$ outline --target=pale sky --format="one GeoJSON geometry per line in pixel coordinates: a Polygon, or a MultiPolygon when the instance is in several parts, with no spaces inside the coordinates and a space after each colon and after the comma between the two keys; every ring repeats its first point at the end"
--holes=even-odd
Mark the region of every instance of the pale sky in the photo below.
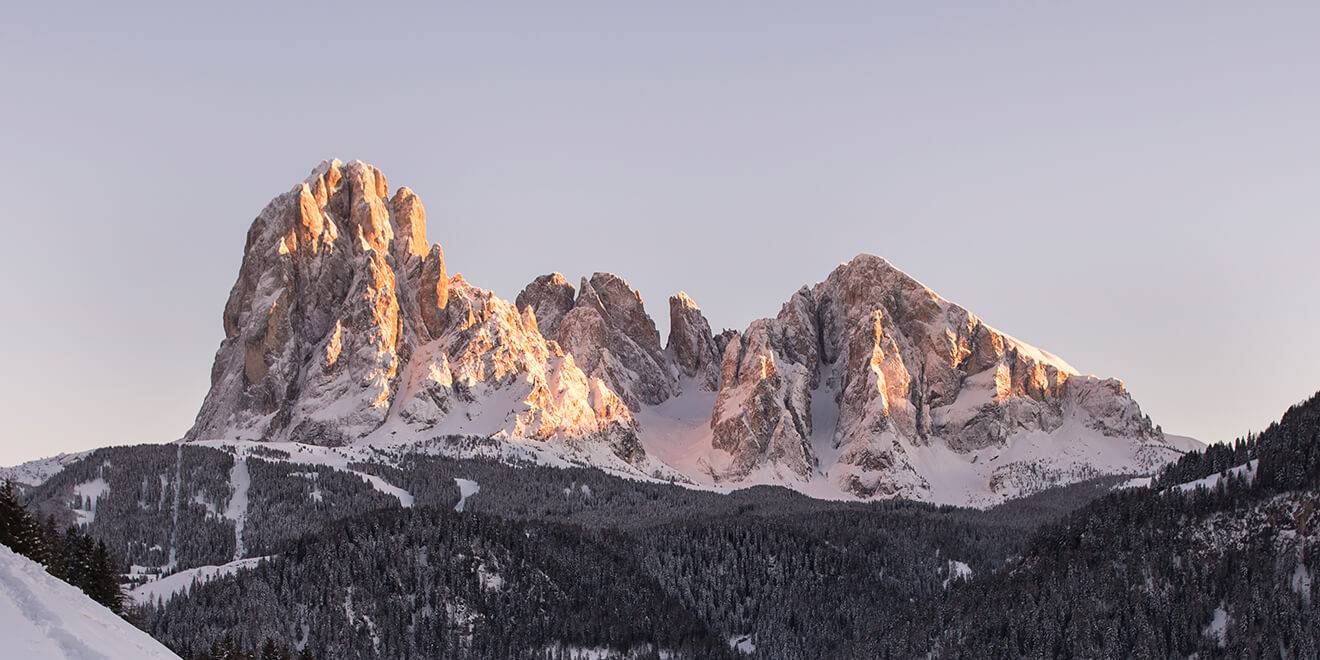
{"type": "Polygon", "coordinates": [[[1151,417],[1167,430],[1214,442],[1260,429],[1320,386],[1320,6],[1315,3],[867,3],[555,3],[389,6],[319,2],[292,9],[224,3],[22,3],[7,7],[0,25],[0,230],[7,239],[0,291],[0,465],[103,445],[171,441],[188,429],[207,388],[224,302],[238,270],[247,226],[270,198],[292,187],[322,158],[365,159],[420,194],[428,210],[430,239],[444,244],[450,270],[510,298],[538,273],[616,271],[637,287],[665,332],[668,294],[686,289],[718,330],[774,314],[793,291],[862,251],[881,255],[994,326],[1063,357],[1082,371],[1121,378],[1151,417]]]}

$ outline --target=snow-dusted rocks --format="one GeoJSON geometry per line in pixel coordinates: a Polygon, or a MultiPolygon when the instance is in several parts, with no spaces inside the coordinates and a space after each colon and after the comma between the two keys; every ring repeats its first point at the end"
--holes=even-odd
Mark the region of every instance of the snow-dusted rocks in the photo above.
{"type": "Polygon", "coordinates": [[[956,502],[1000,499],[1127,466],[1132,471],[1144,472],[1178,454],[1141,412],[1119,381],[1084,376],[1058,358],[997,331],[878,257],[863,254],[836,269],[823,283],[796,292],[775,318],[756,321],[724,353],[723,382],[712,417],[713,445],[732,454],[724,478],[740,480],[763,468],[809,480],[816,469],[845,491],[861,497],[898,496],[956,502]],[[1109,454],[1096,465],[1052,455],[1013,457],[1009,449],[1020,436],[1065,434],[1084,444],[1096,436],[1124,439],[1120,458],[1109,454]],[[813,429],[813,410],[831,409],[832,432],[813,429]],[[821,454],[838,455],[832,464],[821,462],[821,454]],[[961,483],[948,482],[954,473],[961,473],[961,483]]]}
{"type": "Polygon", "coordinates": [[[575,288],[559,273],[537,277],[511,303],[448,272],[441,247],[427,243],[425,210],[416,193],[401,187],[391,196],[383,173],[366,163],[329,161],[262,210],[249,231],[242,266],[224,313],[225,338],[216,354],[212,385],[187,439],[293,441],[323,445],[422,442],[464,433],[541,444],[591,463],[648,476],[663,474],[717,487],[777,482],[817,495],[867,498],[898,497],[978,506],[1104,473],[1149,472],[1184,448],[1153,427],[1119,381],[1083,376],[1061,359],[996,330],[878,257],[863,254],[834,270],[823,282],[794,292],[776,316],[716,336],[696,303],[683,292],[669,298],[670,332],[665,344],[637,291],[615,274],[595,273],[575,288]]]}
{"type": "Polygon", "coordinates": [[[533,318],[521,316],[512,305],[456,277],[448,278],[441,249],[426,243],[425,212],[420,199],[405,187],[388,200],[385,176],[367,163],[329,161],[320,165],[305,182],[273,200],[255,220],[246,242],[244,261],[224,314],[225,337],[216,355],[211,388],[187,438],[286,440],[325,445],[345,444],[367,436],[394,420],[412,433],[464,432],[539,440],[604,441],[618,457],[628,462],[640,457],[632,419],[619,397],[599,380],[585,375],[571,356],[542,337],[533,318]]]}
{"type": "Polygon", "coordinates": [[[584,372],[607,383],[631,409],[638,410],[642,404],[659,404],[677,392],[674,373],[661,345],[660,336],[654,322],[645,310],[640,295],[621,278],[609,273],[594,273],[590,279],[583,278],[573,308],[567,312],[559,323],[554,336],[565,351],[574,355],[584,372]]]}
{"type": "Polygon", "coordinates": [[[136,658],[142,659],[178,657],[159,642],[72,586],[47,573],[41,565],[0,545],[0,630],[4,639],[3,657],[37,660],[48,659],[136,658]]]}

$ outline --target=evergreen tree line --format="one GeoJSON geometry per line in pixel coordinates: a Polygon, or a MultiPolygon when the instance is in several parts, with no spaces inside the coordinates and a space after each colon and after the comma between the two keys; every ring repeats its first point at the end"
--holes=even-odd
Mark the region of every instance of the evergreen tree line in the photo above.
{"type": "Polygon", "coordinates": [[[983,580],[976,580],[941,605],[937,620],[943,622],[934,647],[945,657],[1267,657],[1320,658],[1320,580],[1320,555],[1315,549],[1320,542],[1320,399],[1319,395],[1290,409],[1280,421],[1257,435],[1189,454],[1162,472],[1150,487],[1115,492],[1038,531],[1021,558],[983,580]],[[1171,488],[1215,474],[1223,475],[1212,488],[1171,488]],[[1228,471],[1251,460],[1259,461],[1253,474],[1228,471]]]}
{"type": "Polygon", "coordinates": [[[117,564],[112,558],[104,542],[95,540],[72,525],[60,532],[52,515],[41,522],[20,502],[13,486],[8,480],[0,484],[0,542],[15,552],[43,565],[50,574],[80,589],[90,597],[118,614],[122,611],[122,595],[118,581],[117,564]]]}

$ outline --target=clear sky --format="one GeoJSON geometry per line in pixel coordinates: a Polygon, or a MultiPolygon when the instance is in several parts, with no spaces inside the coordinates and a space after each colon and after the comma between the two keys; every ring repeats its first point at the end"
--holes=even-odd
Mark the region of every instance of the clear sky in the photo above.
{"type": "Polygon", "coordinates": [[[702,305],[714,326],[741,328],[859,252],[877,253],[1005,331],[1060,355],[1083,371],[1123,378],[1145,410],[1167,430],[1216,441],[1261,428],[1320,387],[1320,8],[1315,3],[865,3],[482,3],[417,5],[246,3],[20,3],[6,8],[0,29],[0,227],[6,240],[0,268],[0,464],[102,445],[173,440],[187,430],[206,390],[224,302],[237,272],[247,226],[269,198],[290,188],[324,157],[367,160],[423,196],[432,240],[444,244],[451,271],[509,298],[538,273],[613,271],[632,281],[664,329],[667,295],[684,288],[702,305]]]}

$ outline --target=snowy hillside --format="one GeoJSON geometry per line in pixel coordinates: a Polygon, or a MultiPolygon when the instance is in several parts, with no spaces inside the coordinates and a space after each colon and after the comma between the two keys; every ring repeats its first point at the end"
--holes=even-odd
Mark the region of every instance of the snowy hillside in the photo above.
{"type": "Polygon", "coordinates": [[[175,654],[145,633],[86,596],[80,590],[50,575],[40,565],[0,545],[0,633],[4,638],[3,657],[35,660],[50,658],[85,659],[116,658],[134,659],[177,658],[175,654]]]}

